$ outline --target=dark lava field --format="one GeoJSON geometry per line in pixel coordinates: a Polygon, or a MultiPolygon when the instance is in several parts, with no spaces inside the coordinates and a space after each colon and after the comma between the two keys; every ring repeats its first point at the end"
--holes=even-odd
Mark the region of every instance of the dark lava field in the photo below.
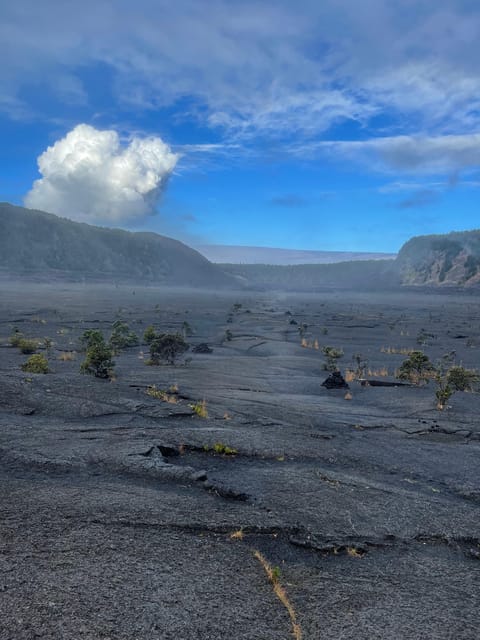
{"type": "Polygon", "coordinates": [[[348,390],[326,390],[323,345],[343,349],[340,370],[355,369],[355,353],[367,361],[365,378],[392,383],[408,349],[422,349],[433,361],[454,350],[457,363],[469,368],[480,368],[480,305],[478,296],[449,292],[325,293],[294,295],[241,292],[231,293],[88,285],[2,284],[0,296],[0,636],[1,640],[59,639],[150,640],[274,640],[294,638],[317,640],[476,640],[480,635],[480,394],[455,392],[445,412],[436,410],[435,386],[365,386],[353,379],[348,390]],[[188,331],[191,349],[173,365],[148,366],[149,350],[144,343],[117,353],[114,379],[108,381],[79,373],[83,358],[78,339],[86,329],[100,329],[108,338],[113,321],[121,319],[141,337],[148,324],[163,332],[188,331]],[[50,374],[25,374],[20,367],[28,359],[8,342],[15,329],[40,342],[39,352],[49,356],[50,374]],[[212,353],[195,353],[192,347],[207,342],[212,353]],[[44,337],[53,342],[47,354],[44,337]]]}

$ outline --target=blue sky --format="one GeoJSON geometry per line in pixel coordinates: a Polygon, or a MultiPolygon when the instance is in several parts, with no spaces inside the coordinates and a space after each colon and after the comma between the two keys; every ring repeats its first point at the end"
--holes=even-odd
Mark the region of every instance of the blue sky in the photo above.
{"type": "Polygon", "coordinates": [[[327,250],[395,252],[410,236],[480,227],[478,205],[480,181],[480,7],[477,0],[361,0],[337,0],[309,1],[157,0],[77,2],[6,0],[0,6],[0,42],[4,58],[0,72],[0,199],[41,209],[90,223],[156,231],[194,244],[213,243],[327,250]]]}

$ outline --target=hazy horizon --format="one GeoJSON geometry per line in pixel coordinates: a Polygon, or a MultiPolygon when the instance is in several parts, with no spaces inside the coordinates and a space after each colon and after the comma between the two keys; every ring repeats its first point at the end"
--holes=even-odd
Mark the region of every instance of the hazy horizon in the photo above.
{"type": "Polygon", "coordinates": [[[408,2],[366,0],[360,12],[353,2],[291,3],[279,1],[232,3],[225,0],[169,3],[141,0],[133,7],[124,0],[64,4],[56,0],[14,2],[7,0],[0,9],[0,40],[8,62],[0,71],[0,199],[93,224],[152,231],[179,239],[192,246],[213,245],[276,247],[293,250],[396,253],[411,236],[478,228],[477,198],[480,185],[479,62],[480,8],[467,0],[408,2]]]}
{"type": "Polygon", "coordinates": [[[192,247],[213,263],[250,264],[291,265],[318,264],[328,264],[346,261],[359,260],[371,260],[394,259],[397,254],[392,253],[337,251],[322,251],[295,249],[289,249],[277,247],[208,244],[210,245],[197,245],[192,247]]]}

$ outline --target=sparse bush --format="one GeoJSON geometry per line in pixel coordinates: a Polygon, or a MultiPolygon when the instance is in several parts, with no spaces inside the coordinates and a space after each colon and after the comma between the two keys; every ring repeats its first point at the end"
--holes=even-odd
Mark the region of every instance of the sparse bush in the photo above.
{"type": "Polygon", "coordinates": [[[47,355],[51,355],[52,348],[54,344],[52,339],[48,337],[45,337],[43,341],[43,344],[45,349],[47,353],[47,355]]]}
{"type": "Polygon", "coordinates": [[[113,323],[112,333],[109,340],[109,343],[112,348],[117,351],[129,347],[136,346],[139,342],[138,337],[135,332],[131,331],[127,323],[118,320],[113,323]]]}
{"type": "Polygon", "coordinates": [[[147,387],[146,393],[150,396],[165,402],[172,404],[178,404],[178,389],[176,385],[172,385],[167,391],[161,389],[157,389],[156,385],[151,385],[147,387]]]}
{"type": "Polygon", "coordinates": [[[112,359],[112,352],[110,348],[105,342],[102,337],[102,342],[95,342],[87,348],[86,357],[80,368],[81,372],[89,374],[99,378],[106,379],[112,376],[115,364],[112,359]]]}
{"type": "Polygon", "coordinates": [[[208,418],[208,413],[205,398],[202,402],[198,402],[189,406],[198,417],[204,418],[208,418]]]}
{"type": "Polygon", "coordinates": [[[436,339],[435,335],[431,333],[426,331],[425,329],[421,329],[418,333],[416,339],[416,341],[419,346],[423,346],[428,344],[430,340],[436,339]]]}
{"type": "Polygon", "coordinates": [[[339,371],[337,360],[341,358],[344,354],[343,350],[335,348],[330,346],[325,346],[321,348],[323,354],[326,358],[326,361],[323,366],[323,369],[330,372],[335,372],[339,371]]]}
{"type": "Polygon", "coordinates": [[[189,349],[189,345],[185,341],[182,335],[178,334],[164,334],[157,337],[150,343],[150,354],[151,356],[149,364],[158,365],[162,360],[173,365],[178,357],[184,353],[189,349]]]}
{"type": "Polygon", "coordinates": [[[354,373],[356,378],[361,379],[365,377],[366,367],[367,369],[368,361],[360,354],[358,353],[353,355],[352,359],[355,364],[355,368],[354,373]]]}
{"type": "Polygon", "coordinates": [[[235,455],[239,452],[237,450],[221,442],[217,442],[211,447],[207,445],[204,445],[203,449],[207,452],[213,451],[215,453],[221,455],[235,455]]]}
{"type": "Polygon", "coordinates": [[[445,381],[440,375],[434,379],[437,383],[437,388],[435,394],[437,401],[437,410],[443,411],[445,408],[449,399],[453,395],[454,391],[445,381]]]}
{"type": "Polygon", "coordinates": [[[24,372],[42,374],[47,374],[49,371],[48,360],[44,355],[40,354],[35,354],[30,356],[30,357],[21,367],[24,372]]]}
{"type": "Polygon", "coordinates": [[[308,325],[304,323],[303,323],[299,325],[298,330],[300,338],[303,338],[308,328],[308,325]]]}
{"type": "Polygon", "coordinates": [[[397,377],[402,380],[406,380],[414,384],[419,385],[426,382],[434,376],[435,370],[427,355],[426,355],[421,351],[412,351],[409,357],[403,362],[398,371],[397,377]]]}
{"type": "Polygon", "coordinates": [[[17,346],[20,350],[22,354],[33,354],[37,351],[38,347],[38,342],[34,340],[30,340],[24,338],[19,341],[17,346]]]}
{"type": "Polygon", "coordinates": [[[9,341],[10,341],[11,346],[15,347],[19,347],[19,343],[24,339],[24,334],[17,329],[14,329],[9,341]]]}
{"type": "Polygon", "coordinates": [[[479,380],[479,376],[477,372],[473,370],[468,370],[461,366],[452,366],[447,373],[447,380],[449,385],[456,391],[471,391],[473,387],[479,380]]]}
{"type": "Polygon", "coordinates": [[[194,333],[194,331],[190,324],[186,321],[184,321],[182,325],[182,333],[184,338],[192,336],[194,333]]]}

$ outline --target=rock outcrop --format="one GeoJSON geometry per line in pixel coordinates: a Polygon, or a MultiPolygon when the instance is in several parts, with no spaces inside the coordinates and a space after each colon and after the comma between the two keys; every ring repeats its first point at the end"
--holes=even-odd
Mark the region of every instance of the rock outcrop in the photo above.
{"type": "Polygon", "coordinates": [[[396,262],[402,284],[407,285],[458,286],[471,286],[480,284],[480,230],[462,232],[454,232],[444,235],[419,236],[411,239],[400,250],[396,262]]]}

